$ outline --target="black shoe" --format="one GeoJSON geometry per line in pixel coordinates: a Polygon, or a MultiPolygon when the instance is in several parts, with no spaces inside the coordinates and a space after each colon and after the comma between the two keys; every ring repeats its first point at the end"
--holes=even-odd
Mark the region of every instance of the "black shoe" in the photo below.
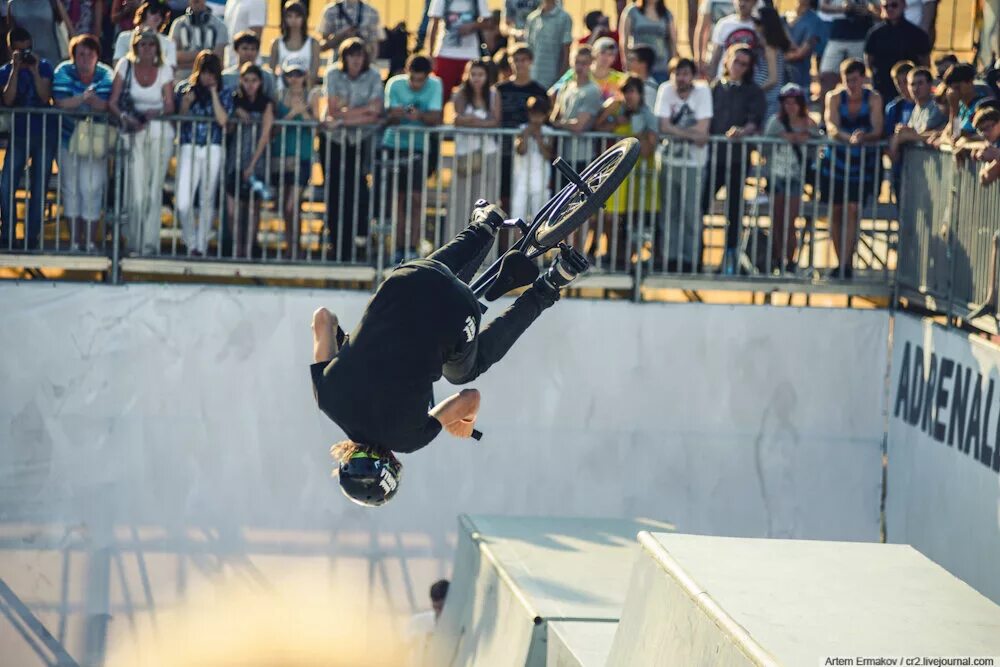
{"type": "Polygon", "coordinates": [[[536,282],[542,281],[550,288],[558,292],[568,285],[580,275],[588,270],[589,264],[585,256],[570,246],[562,246],[559,255],[546,272],[536,282]]]}

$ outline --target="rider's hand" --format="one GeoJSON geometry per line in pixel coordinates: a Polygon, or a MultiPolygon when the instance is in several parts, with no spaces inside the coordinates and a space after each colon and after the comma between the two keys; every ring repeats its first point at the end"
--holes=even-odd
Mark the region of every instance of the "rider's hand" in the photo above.
{"type": "Polygon", "coordinates": [[[451,435],[461,438],[470,438],[475,424],[475,419],[463,419],[446,425],[445,428],[451,435]]]}

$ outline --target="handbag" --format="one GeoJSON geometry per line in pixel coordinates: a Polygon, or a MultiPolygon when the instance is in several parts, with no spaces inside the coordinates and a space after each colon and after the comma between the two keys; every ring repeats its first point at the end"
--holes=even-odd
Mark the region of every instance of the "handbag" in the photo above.
{"type": "Polygon", "coordinates": [[[468,153],[456,156],[456,175],[461,176],[469,174],[475,174],[480,172],[482,168],[482,153],[479,151],[473,151],[468,153]]]}
{"type": "MultiPolygon", "coordinates": [[[[119,97],[118,106],[122,115],[134,120],[138,120],[138,115],[131,92],[131,85],[133,74],[133,63],[126,58],[127,69],[121,93],[119,97]]],[[[125,122],[121,122],[122,133],[126,134],[137,131],[130,128],[125,122]]]]}
{"type": "Polygon", "coordinates": [[[77,123],[71,136],[68,149],[71,155],[87,159],[102,159],[106,157],[110,146],[114,145],[117,140],[117,131],[111,126],[106,123],[95,123],[92,117],[88,117],[77,123]]]}

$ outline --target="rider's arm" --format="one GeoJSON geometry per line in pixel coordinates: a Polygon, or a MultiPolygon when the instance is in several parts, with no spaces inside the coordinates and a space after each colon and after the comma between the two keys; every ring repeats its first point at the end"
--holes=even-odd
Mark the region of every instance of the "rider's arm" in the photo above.
{"type": "Polygon", "coordinates": [[[477,389],[466,389],[449,397],[430,410],[429,415],[438,421],[450,433],[459,437],[470,437],[479,409],[480,395],[477,389]]]}

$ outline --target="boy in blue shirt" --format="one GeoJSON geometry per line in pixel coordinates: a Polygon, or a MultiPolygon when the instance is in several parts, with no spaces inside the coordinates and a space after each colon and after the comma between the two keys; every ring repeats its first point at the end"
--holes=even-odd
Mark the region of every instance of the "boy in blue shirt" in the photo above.
{"type": "Polygon", "coordinates": [[[427,132],[424,128],[440,125],[442,121],[442,85],[440,80],[431,74],[432,63],[426,56],[414,55],[407,61],[406,72],[389,79],[385,87],[386,129],[383,140],[383,152],[385,171],[382,176],[387,188],[396,192],[396,210],[392,211],[392,202],[385,204],[391,208],[387,213],[396,217],[396,262],[415,258],[421,237],[422,185],[436,170],[438,137],[427,132]]]}

